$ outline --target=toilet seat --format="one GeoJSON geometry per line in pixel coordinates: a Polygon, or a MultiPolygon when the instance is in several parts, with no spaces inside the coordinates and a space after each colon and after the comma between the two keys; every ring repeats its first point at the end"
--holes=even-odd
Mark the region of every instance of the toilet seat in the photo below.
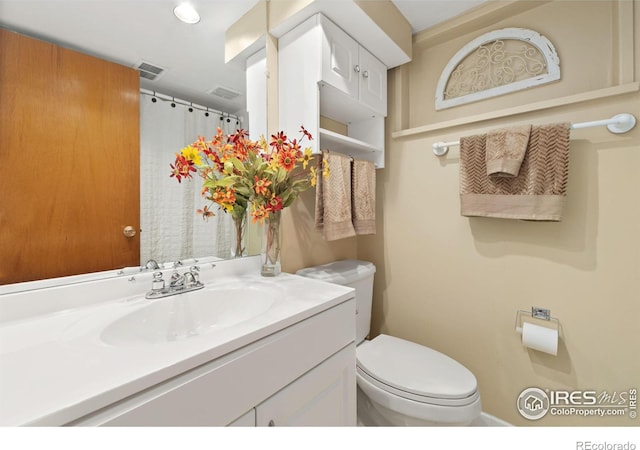
{"type": "Polygon", "coordinates": [[[446,355],[424,346],[398,338],[382,334],[370,341],[365,341],[357,347],[357,378],[366,380],[367,387],[373,387],[404,399],[425,404],[447,407],[463,407],[479,402],[479,394],[476,380],[472,373],[462,365],[446,355]]]}

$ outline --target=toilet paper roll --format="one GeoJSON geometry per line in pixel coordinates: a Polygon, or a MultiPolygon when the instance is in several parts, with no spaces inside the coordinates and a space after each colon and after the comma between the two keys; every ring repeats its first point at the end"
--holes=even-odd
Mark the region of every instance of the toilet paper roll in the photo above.
{"type": "Polygon", "coordinates": [[[558,328],[549,328],[533,324],[534,323],[524,322],[522,329],[522,344],[526,347],[553,355],[557,355],[558,341],[558,328]]]}

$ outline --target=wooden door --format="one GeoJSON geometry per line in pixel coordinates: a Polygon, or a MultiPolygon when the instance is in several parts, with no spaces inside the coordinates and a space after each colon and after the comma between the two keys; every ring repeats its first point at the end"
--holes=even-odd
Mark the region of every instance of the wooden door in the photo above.
{"type": "Polygon", "coordinates": [[[0,284],[98,271],[139,264],[139,76],[135,70],[14,33],[0,29],[0,284]],[[125,237],[122,230],[131,225],[137,233],[132,239],[125,237]]]}

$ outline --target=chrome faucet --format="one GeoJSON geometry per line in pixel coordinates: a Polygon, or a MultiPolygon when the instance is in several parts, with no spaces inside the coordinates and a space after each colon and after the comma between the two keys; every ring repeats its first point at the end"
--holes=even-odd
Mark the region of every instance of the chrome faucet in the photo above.
{"type": "Polygon", "coordinates": [[[157,270],[161,268],[155,259],[149,259],[144,266],[141,267],[141,271],[148,270],[157,270]]]}
{"type": "Polygon", "coordinates": [[[192,266],[189,271],[181,274],[176,270],[172,273],[168,288],[165,284],[162,273],[158,271],[154,273],[152,283],[152,289],[144,296],[149,299],[155,299],[188,292],[200,289],[204,287],[204,284],[199,281],[199,266],[192,266]]]}

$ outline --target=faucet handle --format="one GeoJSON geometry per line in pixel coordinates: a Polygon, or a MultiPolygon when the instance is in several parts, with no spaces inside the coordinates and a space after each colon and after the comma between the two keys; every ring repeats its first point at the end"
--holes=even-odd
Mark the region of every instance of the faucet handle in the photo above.
{"type": "Polygon", "coordinates": [[[171,282],[174,282],[179,280],[183,277],[176,271],[174,271],[171,276],[171,282]]]}
{"type": "Polygon", "coordinates": [[[158,271],[159,272],[154,272],[152,282],[152,290],[153,292],[157,292],[162,291],[165,287],[165,282],[163,278],[162,272],[158,271]]]}
{"type": "Polygon", "coordinates": [[[194,284],[198,284],[199,282],[199,275],[200,267],[196,265],[190,267],[190,273],[192,274],[193,278],[193,282],[194,284]]]}

